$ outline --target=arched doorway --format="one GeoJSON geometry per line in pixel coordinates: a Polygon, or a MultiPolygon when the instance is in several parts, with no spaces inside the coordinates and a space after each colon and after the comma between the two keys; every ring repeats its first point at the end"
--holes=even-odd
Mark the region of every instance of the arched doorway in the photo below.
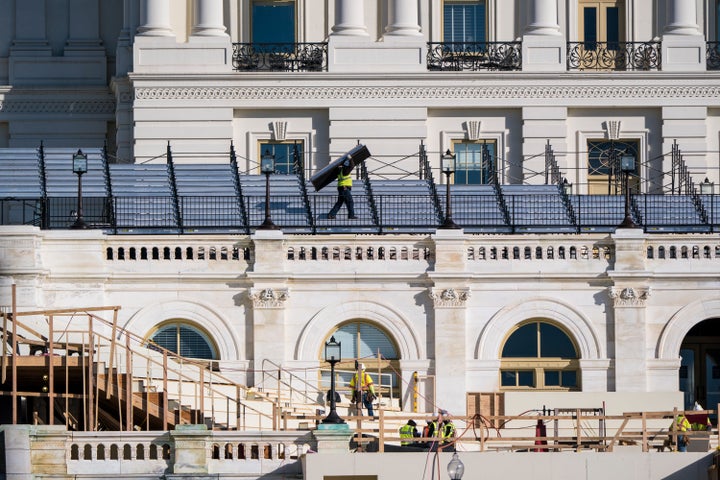
{"type": "Polygon", "coordinates": [[[692,327],[683,340],[680,350],[681,364],[679,374],[679,387],[684,395],[684,409],[692,409],[696,401],[701,404],[704,408],[715,409],[720,401],[720,326],[719,319],[708,319],[692,327]]]}

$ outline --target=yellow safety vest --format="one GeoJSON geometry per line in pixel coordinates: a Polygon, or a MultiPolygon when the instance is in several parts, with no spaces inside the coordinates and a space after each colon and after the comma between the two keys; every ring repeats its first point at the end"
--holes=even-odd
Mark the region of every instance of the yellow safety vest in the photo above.
{"type": "MultiPolygon", "coordinates": [[[[414,438],[414,427],[410,425],[407,424],[402,426],[399,430],[399,432],[401,439],[408,438],[414,438]]],[[[400,445],[408,445],[412,443],[412,442],[402,440],[400,445]]]]}
{"type": "Polygon", "coordinates": [[[341,172],[338,175],[338,186],[341,187],[352,187],[352,178],[351,174],[345,175],[341,172]]]}

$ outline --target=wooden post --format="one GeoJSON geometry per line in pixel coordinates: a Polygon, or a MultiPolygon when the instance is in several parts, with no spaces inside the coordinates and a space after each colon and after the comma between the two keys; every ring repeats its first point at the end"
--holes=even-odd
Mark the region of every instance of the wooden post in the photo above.
{"type": "Polygon", "coordinates": [[[577,450],[581,450],[582,446],[582,437],[581,418],[581,414],[582,414],[580,409],[576,409],[576,416],[577,420],[576,429],[576,442],[577,450]]]}
{"type": "MultiPolygon", "coordinates": [[[[54,356],[54,320],[53,315],[48,315],[48,327],[49,331],[48,336],[48,350],[47,354],[48,374],[48,392],[49,396],[48,401],[48,421],[49,425],[54,425],[54,400],[55,396],[54,385],[54,362],[53,364],[54,356]]],[[[67,357],[67,350],[66,355],[67,357]]]]}
{"type": "Polygon", "coordinates": [[[379,410],[379,436],[378,434],[379,440],[379,453],[384,453],[385,434],[384,423],[384,410],[379,410]]]}
{"type": "Polygon", "coordinates": [[[92,317],[88,314],[88,328],[89,338],[88,345],[89,349],[88,352],[89,356],[88,361],[88,395],[87,400],[89,408],[88,409],[88,417],[89,431],[95,431],[94,399],[94,351],[95,349],[92,317]]]}
{"type": "Polygon", "coordinates": [[[8,333],[7,325],[8,315],[4,312],[0,312],[0,315],[2,315],[3,323],[3,331],[2,354],[1,362],[2,374],[2,380],[3,385],[6,381],[7,369],[7,358],[8,354],[7,347],[7,331],[8,333]]]}
{"type": "Polygon", "coordinates": [[[643,411],[641,415],[642,427],[642,451],[644,452],[648,452],[649,448],[648,447],[647,424],[646,412],[643,411]]]}
{"type": "Polygon", "coordinates": [[[16,286],[13,282],[11,289],[12,340],[11,345],[13,362],[12,360],[12,392],[11,397],[13,405],[12,410],[12,424],[17,425],[17,366],[17,331],[16,327],[17,319],[16,290],[16,286]]]}
{"type": "MultiPolygon", "coordinates": [[[[108,365],[108,373],[106,376],[106,399],[110,399],[111,393],[110,388],[112,384],[111,382],[113,377],[113,367],[116,344],[115,345],[116,339],[117,323],[118,313],[118,309],[114,307],[113,312],[113,318],[111,338],[110,351],[108,365]]],[[[116,373],[115,377],[117,378],[119,374],[116,373]]]]}
{"type": "Polygon", "coordinates": [[[419,386],[418,383],[418,372],[414,370],[413,375],[413,390],[412,394],[413,398],[412,405],[412,409],[413,413],[417,413],[418,411],[419,386]]]}
{"type": "Polygon", "coordinates": [[[202,417],[199,422],[197,417],[195,423],[204,423],[205,413],[204,402],[205,392],[204,369],[200,366],[198,366],[199,372],[199,412],[202,417]]]}
{"type": "MultiPolygon", "coordinates": [[[[167,430],[168,399],[168,377],[167,379],[168,363],[167,350],[163,350],[163,409],[163,430],[167,430]]],[[[181,389],[182,382],[179,382],[179,388],[181,389]]],[[[180,418],[177,423],[181,423],[180,418]]]]}
{"type": "MultiPolygon", "coordinates": [[[[126,425],[126,431],[132,431],[134,422],[133,411],[133,399],[132,388],[133,376],[132,374],[133,370],[130,343],[130,337],[127,331],[125,332],[126,344],[126,364],[125,387],[126,425]]],[[[165,425],[163,430],[166,430],[165,425]]]]}

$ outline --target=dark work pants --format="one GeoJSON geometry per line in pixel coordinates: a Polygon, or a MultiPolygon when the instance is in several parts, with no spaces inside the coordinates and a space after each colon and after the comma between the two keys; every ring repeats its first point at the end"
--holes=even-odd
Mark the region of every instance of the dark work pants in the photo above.
{"type": "Polygon", "coordinates": [[[346,204],[348,211],[348,217],[355,217],[354,204],[351,192],[351,187],[338,187],[338,198],[335,204],[327,215],[331,217],[336,215],[343,204],[346,204]]]}

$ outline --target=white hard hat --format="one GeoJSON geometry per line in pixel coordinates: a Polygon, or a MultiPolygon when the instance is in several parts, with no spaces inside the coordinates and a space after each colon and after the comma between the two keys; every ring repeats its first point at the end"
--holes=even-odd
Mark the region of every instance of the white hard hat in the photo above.
{"type": "Polygon", "coordinates": [[[365,366],[362,362],[360,365],[360,369],[363,370],[365,370],[365,366]]]}

